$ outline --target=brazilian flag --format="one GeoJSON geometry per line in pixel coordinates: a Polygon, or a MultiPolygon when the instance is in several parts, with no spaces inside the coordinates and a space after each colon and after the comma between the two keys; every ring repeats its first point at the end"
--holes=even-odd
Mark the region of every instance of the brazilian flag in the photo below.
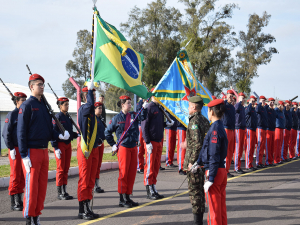
{"type": "Polygon", "coordinates": [[[91,75],[94,79],[95,82],[102,81],[127,90],[145,99],[153,95],[148,92],[146,87],[142,85],[141,81],[142,77],[143,64],[144,56],[134,50],[121,33],[113,26],[105,22],[100,16],[95,6],[94,11],[94,34],[91,75]]]}

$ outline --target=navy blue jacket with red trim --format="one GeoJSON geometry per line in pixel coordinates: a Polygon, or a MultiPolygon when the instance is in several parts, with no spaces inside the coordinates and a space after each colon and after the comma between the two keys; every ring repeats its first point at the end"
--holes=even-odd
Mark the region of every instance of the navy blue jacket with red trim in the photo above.
{"type": "Polygon", "coordinates": [[[284,112],[279,110],[278,106],[276,109],[275,107],[276,117],[276,128],[286,129],[285,128],[285,122],[286,124],[285,119],[286,121],[285,117],[284,112]]]}
{"type": "Polygon", "coordinates": [[[245,115],[247,129],[254,130],[252,131],[256,131],[257,125],[257,117],[256,112],[254,107],[253,109],[251,102],[245,109],[245,113],[246,117],[245,115]]]}
{"type": "Polygon", "coordinates": [[[285,109],[287,108],[285,106],[283,110],[286,120],[284,121],[286,122],[285,125],[285,129],[290,130],[291,130],[292,126],[292,115],[290,111],[285,109]]]}
{"type": "Polygon", "coordinates": [[[22,158],[27,157],[29,148],[48,148],[48,142],[53,139],[57,139],[59,134],[53,127],[52,119],[42,99],[39,101],[36,97],[30,96],[30,98],[23,102],[19,110],[18,118],[17,135],[19,150],[22,158]]]}
{"type": "Polygon", "coordinates": [[[257,127],[261,129],[266,130],[268,126],[268,118],[266,109],[262,105],[262,103],[259,103],[256,108],[256,110],[258,121],[257,127]]]}
{"type": "Polygon", "coordinates": [[[209,170],[209,181],[214,182],[214,179],[216,176],[219,168],[225,168],[225,166],[224,161],[227,155],[227,151],[228,141],[226,133],[224,128],[223,123],[221,120],[217,120],[211,125],[209,130],[206,136],[205,137],[202,148],[199,155],[197,162],[200,166],[201,162],[203,162],[205,170],[209,170]]]}
{"type": "Polygon", "coordinates": [[[98,143],[99,145],[103,143],[105,139],[105,127],[103,123],[100,118],[101,117],[96,116],[97,122],[97,137],[98,143]]]}
{"type": "Polygon", "coordinates": [[[18,114],[19,110],[20,109],[16,108],[15,109],[7,114],[4,125],[3,129],[2,136],[7,147],[11,150],[18,146],[17,133],[17,128],[18,114]]]}
{"type": "Polygon", "coordinates": [[[225,112],[222,120],[223,120],[224,127],[227,129],[229,129],[234,130],[235,128],[235,107],[226,100],[224,101],[225,103],[226,110],[225,112]]]}
{"type": "Polygon", "coordinates": [[[235,129],[245,129],[246,127],[245,113],[245,109],[241,102],[239,102],[234,106],[235,108],[235,129]]]}
{"type": "Polygon", "coordinates": [[[277,113],[276,113],[275,109],[270,108],[269,105],[266,105],[265,108],[267,113],[268,119],[268,123],[267,130],[274,131],[275,131],[276,123],[276,117],[277,113]]]}

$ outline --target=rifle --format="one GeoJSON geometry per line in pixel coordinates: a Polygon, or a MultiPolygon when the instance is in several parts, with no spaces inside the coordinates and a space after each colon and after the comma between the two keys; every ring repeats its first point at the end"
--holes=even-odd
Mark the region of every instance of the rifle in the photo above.
{"type": "Polygon", "coordinates": [[[9,89],[2,80],[0,77],[0,80],[8,92],[12,98],[11,100],[14,101],[15,97],[9,89]]]}
{"type": "Polygon", "coordinates": [[[226,97],[226,96],[222,91],[221,93],[222,95],[226,97]]]}
{"type": "MultiPolygon", "coordinates": [[[[49,114],[50,114],[50,115],[54,120],[58,127],[62,135],[64,135],[65,131],[64,127],[62,125],[55,115],[53,110],[52,109],[51,105],[49,104],[44,95],[44,93],[41,97],[43,101],[44,102],[49,114]]],[[[28,65],[26,63],[26,66],[28,70],[30,75],[32,75],[31,71],[28,65]]]]}
{"type": "Polygon", "coordinates": [[[101,115],[100,114],[100,119],[105,127],[106,129],[107,127],[107,126],[104,120],[104,117],[103,119],[101,115]]]}
{"type": "MultiPolygon", "coordinates": [[[[67,117],[68,116],[71,121],[71,122],[78,132],[80,135],[81,133],[81,132],[79,128],[68,112],[66,112],[67,117]]],[[[58,98],[58,97],[52,88],[49,83],[47,83],[50,88],[55,96],[56,98],[57,100],[58,98]]]]}
{"type": "Polygon", "coordinates": [[[255,92],[253,92],[254,95],[257,99],[257,104],[259,104],[259,97],[257,93],[255,92]]]}
{"type": "Polygon", "coordinates": [[[291,102],[297,98],[299,97],[297,96],[295,96],[295,97],[289,100],[290,102],[291,100],[291,102]]]}

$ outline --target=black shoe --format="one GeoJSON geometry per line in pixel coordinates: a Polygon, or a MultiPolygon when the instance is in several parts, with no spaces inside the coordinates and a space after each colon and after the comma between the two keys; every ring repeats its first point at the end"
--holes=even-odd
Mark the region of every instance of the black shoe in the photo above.
{"type": "Polygon", "coordinates": [[[250,172],[252,171],[255,171],[255,168],[251,167],[252,168],[245,169],[250,172]]]}
{"type": "Polygon", "coordinates": [[[120,199],[119,206],[122,207],[131,208],[132,206],[132,204],[127,200],[126,195],[127,194],[120,194],[120,199]]]}
{"type": "MultiPolygon", "coordinates": [[[[165,197],[164,196],[159,194],[157,190],[156,191],[156,187],[155,184],[150,185],[152,186],[152,189],[157,197],[159,198],[157,199],[161,199],[165,197]]],[[[149,188],[150,190],[150,187],[149,188]]]]}
{"type": "Polygon", "coordinates": [[[32,222],[32,217],[28,217],[27,219],[26,217],[26,225],[31,225],[33,221],[32,222]]]}
{"type": "Polygon", "coordinates": [[[235,173],[240,174],[244,174],[245,172],[241,169],[234,171],[235,173]]]}
{"type": "Polygon", "coordinates": [[[31,224],[37,225],[41,225],[40,222],[39,216],[35,217],[32,217],[32,223],[31,224]]]}
{"type": "Polygon", "coordinates": [[[194,224],[197,225],[203,225],[203,213],[199,213],[201,214],[193,214],[194,216],[194,224]]]}
{"type": "Polygon", "coordinates": [[[292,160],[288,158],[287,157],[286,161],[289,162],[292,160]]]}
{"type": "Polygon", "coordinates": [[[179,175],[187,175],[187,173],[185,171],[181,170],[179,170],[179,175]]]}
{"type": "Polygon", "coordinates": [[[281,161],[278,163],[276,164],[283,164],[283,162],[281,161]]]}
{"type": "Polygon", "coordinates": [[[231,164],[234,164],[234,161],[232,159],[231,164]]]}
{"type": "Polygon", "coordinates": [[[265,168],[266,166],[262,164],[260,164],[261,168],[265,168]]]}
{"type": "Polygon", "coordinates": [[[23,209],[23,204],[22,197],[22,193],[19,193],[18,195],[19,197],[21,207],[22,205],[22,211],[23,209]]]}
{"type": "Polygon", "coordinates": [[[95,190],[95,192],[100,193],[104,193],[104,189],[100,188],[102,187],[97,187],[95,190]]]}
{"type": "Polygon", "coordinates": [[[58,194],[57,199],[62,200],[67,200],[66,196],[62,193],[62,186],[57,186],[57,190],[58,194]]]}
{"type": "Polygon", "coordinates": [[[23,205],[20,204],[20,202],[19,195],[17,194],[13,195],[11,195],[11,209],[14,211],[22,211],[23,209],[23,205]]]}
{"type": "Polygon", "coordinates": [[[260,169],[262,168],[262,165],[256,165],[258,166],[255,168],[260,169]]]}
{"type": "Polygon", "coordinates": [[[73,196],[71,196],[67,193],[66,188],[67,190],[67,185],[63,185],[61,190],[63,197],[64,195],[65,200],[69,200],[73,199],[73,196]]]}
{"type": "Polygon", "coordinates": [[[177,165],[171,164],[170,163],[169,167],[173,167],[174,168],[179,167],[177,165]]]}
{"type": "Polygon", "coordinates": [[[158,197],[153,190],[152,185],[146,185],[147,197],[147,199],[155,200],[160,199],[158,197]]]}
{"type": "Polygon", "coordinates": [[[91,213],[94,219],[96,219],[100,217],[100,215],[93,212],[93,210],[91,208],[90,203],[91,205],[91,200],[86,200],[88,203],[87,208],[88,206],[89,210],[91,213]]]}
{"type": "Polygon", "coordinates": [[[78,218],[86,220],[93,220],[94,218],[91,211],[89,211],[89,207],[88,204],[89,204],[88,200],[84,200],[84,201],[79,202],[79,209],[78,218]]]}
{"type": "Polygon", "coordinates": [[[142,174],[144,174],[144,169],[141,169],[137,171],[137,173],[142,174]]]}
{"type": "Polygon", "coordinates": [[[134,202],[130,197],[130,195],[126,194],[126,200],[131,203],[132,207],[140,206],[139,205],[139,203],[138,202],[134,202]]]}
{"type": "Polygon", "coordinates": [[[227,178],[230,178],[235,176],[233,175],[232,174],[228,172],[227,174],[227,178]]]}
{"type": "Polygon", "coordinates": [[[160,166],[159,170],[164,170],[166,169],[160,166]]]}

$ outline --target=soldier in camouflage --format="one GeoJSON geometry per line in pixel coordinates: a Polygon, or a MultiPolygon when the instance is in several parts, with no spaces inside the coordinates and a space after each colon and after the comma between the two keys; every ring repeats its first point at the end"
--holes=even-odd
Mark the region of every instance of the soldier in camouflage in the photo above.
{"type": "Polygon", "coordinates": [[[209,121],[201,114],[201,110],[203,106],[203,99],[199,96],[194,96],[189,99],[189,124],[187,130],[186,137],[186,141],[182,143],[182,148],[186,147],[186,152],[183,166],[183,170],[187,172],[188,183],[189,195],[192,206],[192,211],[194,215],[194,223],[198,225],[199,224],[203,224],[203,215],[205,211],[205,198],[203,186],[204,184],[204,172],[201,168],[195,173],[188,172],[188,168],[190,164],[193,165],[197,160],[201,149],[203,144],[204,138],[210,127],[209,121]]]}

